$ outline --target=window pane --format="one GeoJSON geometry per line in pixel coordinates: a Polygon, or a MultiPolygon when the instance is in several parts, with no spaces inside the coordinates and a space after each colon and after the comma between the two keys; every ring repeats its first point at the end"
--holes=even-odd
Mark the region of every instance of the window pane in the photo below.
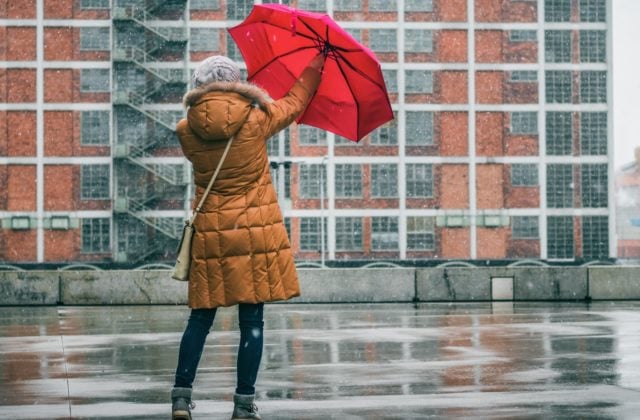
{"type": "Polygon", "coordinates": [[[249,14],[254,4],[254,0],[235,0],[236,1],[227,2],[226,12],[227,10],[227,19],[232,20],[244,20],[249,14]]]}
{"type": "Polygon", "coordinates": [[[582,71],[580,74],[580,98],[582,103],[607,103],[607,75],[606,71],[582,71]]]}
{"type": "Polygon", "coordinates": [[[429,70],[406,70],[405,73],[405,89],[407,94],[416,93],[424,93],[429,94],[433,93],[433,72],[429,70]]]}
{"type": "Polygon", "coordinates": [[[312,11],[316,12],[320,11],[322,12],[326,11],[326,7],[325,0],[298,0],[298,8],[304,10],[312,11]]]}
{"type": "Polygon", "coordinates": [[[538,165],[534,164],[511,164],[511,184],[514,186],[538,186],[538,165]]]}
{"type": "Polygon", "coordinates": [[[229,34],[227,32],[227,53],[226,55],[233,60],[239,63],[245,62],[240,51],[235,42],[229,34]]]}
{"type": "Polygon", "coordinates": [[[110,145],[109,124],[110,115],[109,111],[83,111],[81,114],[81,145],[110,145]]]}
{"type": "Polygon", "coordinates": [[[510,71],[510,82],[537,82],[538,78],[537,75],[537,71],[510,71]]]}
{"type": "Polygon", "coordinates": [[[581,183],[582,207],[589,208],[606,208],[608,204],[608,168],[607,164],[581,164],[581,183]]]}
{"type": "Polygon", "coordinates": [[[537,112],[511,112],[511,133],[517,135],[538,135],[537,112]]]}
{"type": "Polygon", "coordinates": [[[385,69],[382,71],[386,87],[389,93],[398,93],[397,74],[397,70],[385,69]]]}
{"type": "Polygon", "coordinates": [[[92,165],[81,165],[81,199],[110,199],[110,169],[108,164],[94,164],[92,165]]]}
{"type": "Polygon", "coordinates": [[[580,8],[580,20],[583,22],[606,22],[606,5],[605,0],[580,0],[579,6],[580,8]]]}
{"type": "Polygon", "coordinates": [[[219,51],[219,30],[216,28],[190,28],[190,36],[189,47],[190,51],[219,51]]]}
{"type": "Polygon", "coordinates": [[[571,61],[572,44],[571,39],[571,31],[545,31],[545,59],[547,62],[564,63],[570,63],[571,61]]]}
{"type": "Polygon", "coordinates": [[[537,42],[537,31],[533,30],[511,30],[509,33],[510,42],[516,43],[517,42],[537,42]]]}
{"type": "Polygon", "coordinates": [[[395,29],[369,29],[369,44],[371,49],[376,52],[397,52],[397,37],[395,29]]]}
{"type": "Polygon", "coordinates": [[[336,227],[335,225],[336,233],[336,251],[362,251],[362,219],[355,217],[336,217],[336,227]]]}
{"type": "Polygon", "coordinates": [[[397,164],[371,164],[371,196],[374,198],[396,198],[398,195],[398,186],[397,188],[398,175],[397,164]]]}
{"type": "Polygon", "coordinates": [[[80,3],[80,8],[83,9],[110,9],[110,0],[81,0],[80,3]]]}
{"type": "Polygon", "coordinates": [[[606,112],[583,112],[581,116],[580,141],[581,145],[581,155],[607,155],[608,145],[608,116],[606,112]]]}
{"type": "Polygon", "coordinates": [[[405,52],[425,53],[429,53],[433,52],[433,33],[431,30],[417,29],[406,29],[405,32],[405,52]]]}
{"type": "Polygon", "coordinates": [[[547,167],[547,203],[549,208],[571,208],[574,206],[573,193],[573,168],[571,164],[549,164],[547,167]]]}
{"type": "Polygon", "coordinates": [[[219,0],[190,0],[189,4],[190,10],[220,10],[220,4],[219,0]]]}
{"type": "Polygon", "coordinates": [[[397,114],[398,113],[394,112],[394,119],[381,127],[373,131],[369,136],[371,145],[385,146],[386,145],[397,145],[397,114]]]}
{"type": "Polygon", "coordinates": [[[404,8],[406,12],[433,12],[433,0],[405,0],[404,4],[404,8]]]}
{"type": "Polygon", "coordinates": [[[574,228],[573,220],[573,216],[549,216],[547,220],[547,242],[548,258],[574,258],[574,236],[573,232],[574,228]]]}
{"type": "Polygon", "coordinates": [[[607,216],[582,216],[583,252],[583,257],[586,259],[603,259],[609,257],[609,222],[607,216]]]}
{"type": "Polygon", "coordinates": [[[110,92],[110,73],[109,69],[81,69],[81,92],[110,92]]]}
{"type": "Polygon", "coordinates": [[[545,75],[546,77],[546,103],[572,103],[572,75],[571,71],[546,71],[545,75]]]}
{"type": "MultiPolygon", "coordinates": [[[[322,182],[326,182],[326,174],[325,166],[321,164],[299,164],[299,194],[300,198],[315,199],[320,198],[322,182]]],[[[326,190],[324,192],[326,196],[326,190]]]]}
{"type": "Polygon", "coordinates": [[[536,216],[512,216],[512,239],[537,239],[539,236],[539,218],[536,216]]]}
{"type": "Polygon", "coordinates": [[[433,143],[433,112],[423,111],[406,111],[406,144],[419,146],[432,145],[433,143]]]}
{"type": "Polygon", "coordinates": [[[407,218],[407,249],[415,251],[418,250],[435,250],[435,227],[434,218],[429,216],[411,216],[407,218]]]}
{"type": "Polygon", "coordinates": [[[326,131],[322,130],[318,128],[304,125],[298,126],[299,134],[299,143],[306,146],[309,145],[319,145],[323,146],[327,144],[326,137],[326,131]]]}
{"type": "Polygon", "coordinates": [[[546,151],[547,155],[569,155],[572,153],[573,145],[573,138],[572,115],[570,112],[548,112],[546,116],[546,151]]]}
{"type": "Polygon", "coordinates": [[[580,62],[598,62],[602,63],[606,62],[606,31],[586,30],[584,31],[580,31],[580,62]]]}
{"type": "MultiPolygon", "coordinates": [[[[304,217],[299,219],[300,221],[300,251],[308,251],[321,252],[322,248],[321,233],[322,233],[321,218],[316,218],[304,217]]],[[[324,244],[326,250],[327,248],[327,225],[325,219],[324,224],[324,244]]]]}
{"type": "Polygon", "coordinates": [[[84,27],[80,29],[80,50],[99,50],[106,51],[110,50],[110,28],[102,28],[84,27]]]}
{"type": "Polygon", "coordinates": [[[335,194],[337,198],[358,198],[362,197],[362,167],[358,164],[336,164],[335,167],[335,194]]]}
{"type": "Polygon", "coordinates": [[[545,10],[545,22],[569,22],[571,17],[571,0],[545,0],[544,4],[545,10]]]}
{"type": "Polygon", "coordinates": [[[393,12],[397,11],[397,4],[396,0],[369,0],[369,11],[386,12],[393,12]]]}
{"type": "Polygon", "coordinates": [[[397,217],[372,217],[371,249],[375,251],[384,250],[398,250],[399,246],[398,219],[397,217]]]}
{"type": "Polygon", "coordinates": [[[110,220],[107,218],[97,218],[93,219],[82,219],[82,253],[104,253],[110,251],[110,220]]]}
{"type": "Polygon", "coordinates": [[[362,0],[334,0],[334,11],[360,11],[362,8],[362,0]]]}
{"type": "Polygon", "coordinates": [[[406,191],[407,197],[414,198],[429,198],[433,197],[433,167],[431,164],[421,163],[415,164],[406,164],[406,191]]]}

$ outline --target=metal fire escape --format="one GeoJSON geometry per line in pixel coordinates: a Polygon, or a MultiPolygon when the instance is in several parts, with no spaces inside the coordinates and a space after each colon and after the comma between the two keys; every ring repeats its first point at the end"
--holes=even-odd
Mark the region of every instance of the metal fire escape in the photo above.
{"type": "Polygon", "coordinates": [[[186,0],[115,0],[112,14],[113,33],[112,64],[114,78],[113,107],[115,144],[113,148],[115,193],[114,200],[115,249],[114,260],[118,262],[138,263],[147,260],[159,261],[168,257],[174,250],[182,228],[182,217],[176,217],[188,201],[190,173],[175,145],[175,125],[182,116],[182,110],[177,105],[186,88],[187,79],[187,41],[186,0]]]}

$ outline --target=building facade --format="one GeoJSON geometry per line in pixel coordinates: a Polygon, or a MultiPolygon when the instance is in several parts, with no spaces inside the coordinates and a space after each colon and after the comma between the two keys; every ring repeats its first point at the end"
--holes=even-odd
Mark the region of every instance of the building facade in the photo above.
{"type": "MultiPolygon", "coordinates": [[[[329,14],[380,58],[396,119],[357,143],[311,127],[295,125],[269,141],[272,170],[297,258],[301,261],[448,259],[473,260],[526,259],[594,261],[615,256],[615,219],[613,195],[611,105],[611,0],[289,0],[281,3],[329,14]]],[[[0,3],[0,96],[0,261],[7,263],[141,263],[171,261],[192,194],[190,169],[182,157],[172,129],[184,113],[179,100],[188,87],[189,73],[206,56],[225,53],[242,64],[242,58],[226,30],[247,16],[256,0],[5,0],[0,3]]]]}

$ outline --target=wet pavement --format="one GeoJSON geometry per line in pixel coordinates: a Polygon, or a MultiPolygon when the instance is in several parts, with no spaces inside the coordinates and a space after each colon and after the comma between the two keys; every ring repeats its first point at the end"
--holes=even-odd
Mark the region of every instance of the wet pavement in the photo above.
{"type": "MultiPolygon", "coordinates": [[[[265,350],[258,382],[258,404],[264,419],[407,419],[446,418],[523,419],[553,418],[572,419],[605,419],[640,418],[640,302],[619,302],[615,303],[543,303],[379,305],[267,305],[265,312],[265,350]]],[[[168,394],[171,387],[179,343],[189,310],[182,306],[123,306],[115,307],[0,307],[0,419],[108,418],[153,419],[169,418],[168,394]]],[[[228,419],[232,409],[231,399],[235,383],[235,357],[238,339],[236,309],[230,308],[219,311],[196,378],[194,419],[228,419]]]]}

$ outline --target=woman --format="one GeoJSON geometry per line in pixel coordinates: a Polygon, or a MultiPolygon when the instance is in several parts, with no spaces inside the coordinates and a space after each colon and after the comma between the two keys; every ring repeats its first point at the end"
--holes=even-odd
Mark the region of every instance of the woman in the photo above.
{"type": "Polygon", "coordinates": [[[232,60],[222,56],[213,56],[203,61],[194,72],[192,82],[195,88],[185,95],[184,103],[188,108],[187,117],[178,123],[177,132],[184,154],[193,165],[196,188],[195,204],[199,201],[220,160],[228,140],[233,137],[232,144],[212,189],[194,223],[196,232],[193,239],[188,298],[191,313],[181,341],[172,400],[173,419],[190,419],[192,385],[207,335],[213,322],[217,308],[238,305],[241,335],[237,363],[237,381],[232,419],[260,419],[254,400],[256,379],[263,348],[263,303],[289,299],[300,294],[293,256],[270,175],[266,140],[292,123],[305,108],[314,94],[320,81],[324,57],[319,54],[308,66],[286,96],[275,102],[269,101],[267,93],[255,86],[240,81],[240,70],[232,60]]]}

